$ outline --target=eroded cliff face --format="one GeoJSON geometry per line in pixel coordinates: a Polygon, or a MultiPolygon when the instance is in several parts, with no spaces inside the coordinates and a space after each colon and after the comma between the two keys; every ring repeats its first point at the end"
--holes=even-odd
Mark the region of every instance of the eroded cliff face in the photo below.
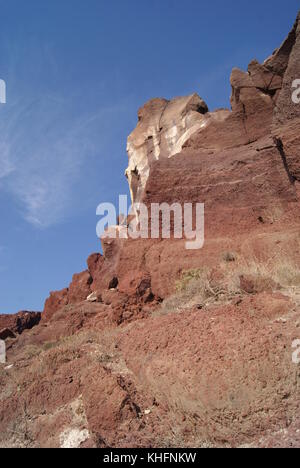
{"type": "Polygon", "coordinates": [[[292,102],[293,82],[299,74],[299,16],[291,32],[281,46],[261,65],[254,59],[249,65],[247,72],[237,69],[233,70],[230,78],[232,89],[231,110],[220,110],[209,112],[206,103],[196,94],[171,100],[154,99],[145,104],[138,112],[138,124],[129,137],[127,145],[129,160],[127,175],[133,202],[143,202],[149,206],[153,203],[205,203],[205,247],[197,251],[188,251],[185,247],[185,240],[145,239],[102,239],[104,256],[97,255],[96,266],[74,277],[70,287],[58,293],[54,292],[46,302],[44,318],[49,317],[62,306],[79,302],[92,293],[106,289],[113,278],[118,278],[118,291],[131,297],[133,291],[138,291],[140,283],[147,282],[154,297],[159,301],[174,292],[175,284],[183,271],[204,265],[211,269],[222,269],[222,260],[224,253],[234,251],[245,264],[257,262],[262,266],[271,262],[273,270],[279,268],[283,261],[297,268],[299,258],[298,238],[299,226],[299,132],[300,106],[292,102]]]}
{"type": "Polygon", "coordinates": [[[273,120],[272,133],[277,142],[279,148],[283,157],[288,171],[291,178],[295,179],[296,183],[300,181],[300,138],[299,134],[300,116],[300,106],[295,104],[290,98],[290,92],[291,84],[300,77],[300,16],[299,14],[293,29],[288,38],[279,50],[279,53],[271,58],[268,62],[269,66],[275,67],[278,61],[277,56],[279,55],[282,65],[282,69],[284,70],[282,87],[279,93],[273,120]]]}
{"type": "Polygon", "coordinates": [[[129,165],[127,172],[133,202],[205,203],[205,243],[203,249],[190,251],[185,249],[185,239],[103,239],[103,256],[95,253],[89,257],[87,271],[74,276],[69,288],[51,294],[46,303],[41,324],[17,338],[7,337],[9,369],[0,368],[0,446],[79,446],[83,447],[178,446],[284,446],[300,446],[300,392],[298,365],[292,358],[294,340],[299,339],[300,313],[300,105],[292,102],[292,82],[300,77],[300,15],[287,39],[264,63],[250,62],[247,73],[234,68],[231,77],[231,109],[209,112],[204,101],[197,94],[171,100],[153,99],[139,111],[137,127],[128,138],[129,165]]]}
{"type": "Polygon", "coordinates": [[[196,94],[190,96],[175,98],[170,101],[163,99],[154,99],[145,104],[138,112],[138,125],[128,138],[127,147],[129,159],[129,166],[126,172],[128,178],[133,202],[141,201],[150,173],[150,168],[153,162],[172,157],[182,152],[184,147],[191,147],[198,150],[205,149],[217,150],[231,148],[252,143],[265,136],[277,136],[282,125],[281,133],[285,135],[289,128],[285,127],[294,121],[292,132],[298,123],[299,113],[299,106],[295,106],[291,98],[292,82],[300,75],[299,54],[299,17],[288,37],[279,48],[262,65],[255,59],[249,64],[247,73],[235,68],[231,76],[232,95],[231,100],[232,112],[225,109],[209,112],[206,103],[196,94]]]}
{"type": "Polygon", "coordinates": [[[273,269],[278,269],[283,261],[296,269],[299,261],[298,235],[299,229],[299,106],[292,101],[293,81],[300,75],[299,64],[299,16],[290,34],[280,47],[261,65],[254,59],[249,65],[247,73],[235,68],[231,76],[232,93],[231,98],[231,110],[220,110],[213,112],[203,112],[207,108],[197,96],[193,96],[193,101],[199,102],[201,113],[189,108],[190,97],[169,102],[160,100],[149,101],[140,112],[138,125],[128,139],[129,157],[129,182],[134,201],[142,201],[150,207],[150,203],[199,202],[205,203],[205,244],[202,250],[190,252],[185,250],[185,240],[139,240],[124,242],[113,242],[117,261],[113,269],[123,285],[131,281],[137,271],[138,277],[144,273],[150,276],[154,296],[164,298],[174,291],[174,286],[182,271],[203,265],[221,270],[220,263],[224,253],[233,251],[246,262],[257,262],[262,266],[271,262],[273,269]],[[183,113],[193,122],[187,126],[182,117],[183,113]]]}
{"type": "MultiPolygon", "coordinates": [[[[300,258],[298,233],[299,229],[299,106],[292,101],[292,82],[299,75],[299,16],[290,34],[280,47],[262,65],[253,59],[246,72],[235,68],[231,75],[231,110],[218,110],[210,113],[205,102],[196,94],[171,100],[152,99],[139,110],[137,126],[128,138],[129,165],[127,173],[133,201],[146,203],[185,203],[205,203],[205,248],[195,251],[185,250],[185,239],[102,239],[104,256],[97,256],[96,267],[76,276],[68,289],[52,294],[46,302],[44,320],[64,305],[80,302],[91,293],[106,290],[112,278],[118,278],[118,291],[140,303],[140,284],[147,284],[147,292],[159,301],[174,292],[176,283],[183,271],[203,266],[223,272],[222,259],[227,252],[233,252],[241,260],[230,267],[237,280],[241,271],[256,263],[262,269],[266,263],[276,272],[284,262],[296,270],[300,258]]],[[[124,316],[130,314],[125,306],[124,316]]],[[[128,307],[133,308],[131,299],[128,307]]]]}
{"type": "Polygon", "coordinates": [[[212,121],[222,121],[229,112],[225,110],[221,110],[209,114],[207,104],[196,94],[185,97],[179,97],[175,98],[170,101],[163,99],[154,99],[145,104],[138,112],[138,125],[128,138],[127,144],[127,148],[129,159],[129,166],[126,173],[129,183],[132,201],[138,203],[142,198],[143,194],[150,172],[150,167],[153,162],[166,158],[170,158],[176,154],[180,153],[187,140],[195,133],[211,124],[212,121]]]}
{"type": "Polygon", "coordinates": [[[201,125],[205,125],[206,119],[205,115],[208,111],[207,105],[197,94],[189,96],[176,98],[170,101],[163,99],[153,99],[147,103],[138,111],[138,125],[128,138],[127,144],[127,148],[129,159],[129,166],[125,172],[129,182],[132,201],[136,202],[140,201],[148,178],[152,162],[164,158],[168,158],[181,151],[183,144],[190,134],[194,133],[201,125]]]}

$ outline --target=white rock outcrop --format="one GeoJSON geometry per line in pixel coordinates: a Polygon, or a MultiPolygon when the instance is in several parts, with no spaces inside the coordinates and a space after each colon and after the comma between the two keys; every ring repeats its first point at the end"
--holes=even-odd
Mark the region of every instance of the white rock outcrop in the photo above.
{"type": "Polygon", "coordinates": [[[127,142],[127,149],[129,160],[129,165],[126,171],[126,175],[128,179],[132,201],[138,203],[141,199],[149,174],[150,166],[152,162],[161,158],[169,158],[181,152],[183,146],[195,132],[198,132],[205,128],[210,122],[220,118],[220,113],[209,113],[206,104],[196,93],[188,96],[175,98],[169,101],[165,99],[157,98],[149,101],[138,111],[138,122],[137,126],[129,136],[127,142]]]}

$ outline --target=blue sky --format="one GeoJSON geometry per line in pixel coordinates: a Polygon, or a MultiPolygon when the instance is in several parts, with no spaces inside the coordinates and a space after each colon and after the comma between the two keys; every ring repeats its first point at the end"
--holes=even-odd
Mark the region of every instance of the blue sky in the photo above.
{"type": "Polygon", "coordinates": [[[235,66],[245,69],[252,58],[263,60],[280,44],[292,26],[299,8],[298,2],[264,1],[176,0],[27,0],[0,0],[0,77],[7,83],[7,105],[0,105],[0,313],[11,313],[22,309],[41,310],[49,291],[64,288],[70,281],[73,273],[84,270],[87,255],[100,249],[96,233],[96,206],[102,202],[116,202],[118,195],[128,192],[124,171],[127,165],[126,137],[136,125],[138,108],[151,97],[170,97],[197,92],[208,104],[210,109],[229,106],[230,87],[229,82],[230,71],[235,66]]]}

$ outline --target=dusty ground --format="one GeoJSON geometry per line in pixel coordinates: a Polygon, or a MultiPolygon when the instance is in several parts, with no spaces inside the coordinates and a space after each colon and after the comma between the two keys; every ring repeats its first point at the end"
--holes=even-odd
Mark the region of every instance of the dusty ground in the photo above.
{"type": "Polygon", "coordinates": [[[233,300],[224,302],[224,297],[197,308],[168,311],[161,305],[146,318],[116,327],[110,320],[111,307],[100,304],[82,304],[62,309],[50,322],[25,332],[15,340],[8,340],[8,362],[0,368],[0,398],[1,446],[42,447],[70,446],[125,447],[264,446],[300,446],[300,377],[299,366],[292,362],[292,342],[300,336],[300,288],[285,291],[252,294],[242,293],[233,300]]]}

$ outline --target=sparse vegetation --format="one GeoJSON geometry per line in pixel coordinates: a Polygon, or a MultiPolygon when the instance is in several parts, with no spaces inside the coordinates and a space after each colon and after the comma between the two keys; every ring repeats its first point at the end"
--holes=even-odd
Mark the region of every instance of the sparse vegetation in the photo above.
{"type": "Polygon", "coordinates": [[[194,269],[188,270],[183,272],[180,279],[176,282],[176,290],[177,292],[181,292],[187,289],[188,286],[191,281],[196,281],[203,282],[207,278],[209,271],[207,268],[200,268],[198,269],[194,269]]]}
{"type": "Polygon", "coordinates": [[[194,307],[203,308],[209,304],[221,301],[226,302],[232,299],[236,295],[238,291],[228,289],[223,283],[212,278],[211,271],[206,268],[201,268],[197,269],[194,269],[183,272],[181,278],[176,283],[176,293],[164,301],[161,307],[154,315],[166,314],[172,312],[179,312],[185,309],[194,307]]]}
{"type": "Polygon", "coordinates": [[[184,271],[176,282],[175,287],[175,293],[164,301],[161,306],[153,315],[162,315],[170,313],[177,313],[183,310],[195,307],[202,310],[210,304],[219,303],[228,303],[237,296],[259,293],[265,291],[287,290],[292,287],[296,288],[300,287],[300,270],[287,258],[282,259],[277,256],[272,259],[272,261],[265,263],[259,262],[254,256],[250,259],[246,259],[231,252],[225,252],[222,257],[224,262],[220,264],[217,270],[219,271],[218,279],[214,278],[212,271],[205,267],[184,271]],[[253,284],[253,290],[241,287],[241,277],[247,277],[253,284]]]}

